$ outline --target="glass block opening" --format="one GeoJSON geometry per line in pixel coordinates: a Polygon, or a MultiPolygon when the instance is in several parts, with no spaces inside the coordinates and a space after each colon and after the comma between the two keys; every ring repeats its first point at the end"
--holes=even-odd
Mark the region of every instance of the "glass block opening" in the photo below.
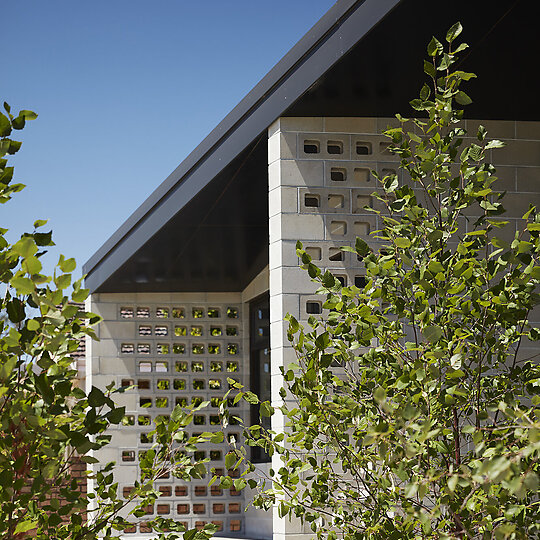
{"type": "Polygon", "coordinates": [[[368,155],[372,154],[372,146],[370,142],[367,142],[359,141],[357,142],[356,143],[356,154],[359,155],[368,155]]]}
{"type": "Polygon", "coordinates": [[[121,387],[126,387],[133,386],[134,384],[134,380],[132,379],[122,379],[121,382],[121,387]]]}
{"type": "Polygon", "coordinates": [[[121,346],[121,353],[124,354],[132,354],[134,351],[134,345],[130,343],[122,343],[121,346]]]}
{"type": "Polygon", "coordinates": [[[234,319],[240,318],[239,317],[239,313],[237,308],[232,307],[228,307],[227,310],[227,318],[234,319]]]}
{"type": "Polygon", "coordinates": [[[204,372],[204,363],[199,361],[200,362],[195,361],[191,363],[191,371],[194,372],[204,372]]]}
{"type": "Polygon", "coordinates": [[[194,425],[205,425],[206,423],[206,417],[203,415],[194,415],[194,417],[193,421],[194,425]]]}
{"type": "Polygon", "coordinates": [[[219,407],[220,405],[221,398],[219,397],[211,397],[210,401],[211,407],[219,407]]]}
{"type": "Polygon", "coordinates": [[[214,514],[221,514],[225,513],[225,504],[221,503],[214,503],[213,506],[212,510],[214,514]]]}
{"type": "Polygon", "coordinates": [[[220,345],[218,344],[209,344],[208,347],[208,353],[211,354],[220,354],[221,350],[220,345]]]}
{"type": "Polygon", "coordinates": [[[139,325],[138,331],[138,335],[141,336],[148,336],[152,334],[152,327],[149,325],[139,325]]]}
{"type": "Polygon", "coordinates": [[[239,497],[241,494],[241,492],[237,490],[233,487],[229,489],[229,493],[231,497],[239,497]]]}
{"type": "Polygon", "coordinates": [[[160,486],[159,488],[160,496],[167,497],[171,497],[172,495],[172,486],[160,486]]]}
{"type": "Polygon", "coordinates": [[[132,525],[123,529],[123,532],[127,534],[136,533],[136,525],[132,525]]]}
{"type": "Polygon", "coordinates": [[[148,307],[137,307],[137,317],[140,318],[149,318],[150,316],[150,308],[148,307]]]}
{"type": "Polygon", "coordinates": [[[187,407],[187,398],[175,398],[175,405],[179,405],[182,407],[187,407]]]}
{"type": "Polygon", "coordinates": [[[221,327],[211,327],[210,330],[210,335],[213,336],[217,337],[222,335],[223,332],[221,327]]]}
{"type": "Polygon", "coordinates": [[[175,486],[175,496],[178,497],[184,497],[188,495],[188,491],[187,486],[175,486]]]}
{"type": "Polygon", "coordinates": [[[148,408],[152,406],[152,398],[148,397],[140,397],[139,400],[139,406],[142,408],[148,408]]]}
{"type": "Polygon", "coordinates": [[[239,370],[239,363],[237,362],[228,361],[227,364],[227,372],[238,372],[239,370]]]}
{"type": "Polygon", "coordinates": [[[134,462],[135,460],[135,451],[129,450],[124,450],[126,451],[122,451],[121,456],[122,461],[125,462],[134,462]]]}
{"type": "Polygon", "coordinates": [[[229,506],[229,513],[240,513],[241,509],[241,505],[238,503],[230,503],[229,506]]]}
{"type": "Polygon", "coordinates": [[[224,527],[223,521],[212,521],[212,524],[216,526],[217,531],[223,531],[224,527]]]}
{"type": "Polygon", "coordinates": [[[167,379],[161,379],[157,381],[156,388],[159,390],[169,390],[170,388],[170,381],[167,379]]]}
{"type": "Polygon", "coordinates": [[[343,150],[344,146],[342,141],[330,140],[327,143],[327,150],[328,154],[343,154],[343,150]]]}
{"type": "Polygon", "coordinates": [[[189,514],[190,509],[190,505],[189,504],[181,503],[182,504],[177,504],[177,513],[181,515],[188,514],[189,514]]]}
{"type": "Polygon", "coordinates": [[[130,319],[134,317],[134,309],[131,307],[121,307],[120,310],[120,316],[121,318],[130,319]]]}
{"type": "Polygon", "coordinates": [[[203,344],[193,344],[192,347],[192,354],[196,355],[200,354],[204,354],[204,351],[205,349],[203,344]]]}
{"type": "Polygon", "coordinates": [[[207,487],[205,486],[195,486],[194,491],[194,495],[197,497],[205,497],[207,494],[207,487]]]}
{"type": "Polygon", "coordinates": [[[343,182],[347,180],[347,171],[345,168],[331,167],[330,172],[330,177],[331,181],[336,182],[343,182]]]}
{"type": "Polygon", "coordinates": [[[149,416],[143,415],[139,415],[138,418],[138,425],[147,426],[151,424],[151,417],[149,416]]]}
{"type": "Polygon", "coordinates": [[[304,150],[304,153],[309,154],[318,154],[320,151],[320,142],[317,140],[304,140],[303,146],[304,150]]]}
{"type": "Polygon", "coordinates": [[[221,380],[217,379],[210,379],[209,382],[209,389],[212,390],[220,390],[221,388],[221,380]]]}
{"type": "Polygon", "coordinates": [[[331,235],[340,236],[344,236],[347,232],[347,223],[343,221],[336,221],[332,220],[330,223],[329,231],[331,235]]]}
{"type": "Polygon", "coordinates": [[[241,531],[241,520],[237,519],[233,519],[235,520],[230,520],[229,524],[229,528],[230,532],[237,532],[241,531]]]}
{"type": "Polygon", "coordinates": [[[210,364],[210,371],[213,372],[222,372],[223,370],[223,362],[213,361],[210,364]]]}
{"type": "Polygon", "coordinates": [[[185,326],[175,326],[174,331],[174,335],[179,337],[188,335],[187,334],[187,330],[185,326]]]}
{"type": "Polygon", "coordinates": [[[137,353],[140,354],[150,354],[150,344],[143,343],[139,343],[137,346],[137,353]]]}
{"type": "Polygon", "coordinates": [[[238,344],[230,343],[227,346],[227,351],[229,355],[237,355],[239,351],[239,347],[238,344]]]}
{"type": "Polygon", "coordinates": [[[190,330],[190,335],[195,337],[199,337],[203,335],[203,328],[200,326],[192,326],[190,330]]]}
{"type": "Polygon", "coordinates": [[[342,252],[340,248],[331,248],[333,247],[329,248],[329,260],[335,262],[344,260],[344,255],[343,250],[342,252]]]}
{"type": "Polygon", "coordinates": [[[186,380],[184,379],[174,379],[173,384],[174,391],[175,390],[185,390],[186,388],[186,380]]]}
{"type": "Polygon", "coordinates": [[[141,523],[139,526],[139,531],[142,533],[151,533],[153,529],[152,530],[152,526],[148,523],[141,523]]]}
{"type": "Polygon", "coordinates": [[[365,276],[355,276],[355,286],[359,288],[364,288],[366,285],[367,284],[367,280],[365,276]]]}
{"type": "MultiPolygon", "coordinates": [[[[220,419],[219,415],[210,415],[209,417],[209,421],[210,425],[220,425],[220,419]]],[[[218,405],[219,407],[219,402],[218,405]]]]}
{"type": "Polygon", "coordinates": [[[158,354],[169,354],[170,352],[170,348],[168,344],[157,344],[157,349],[156,347],[157,353],[158,354]]]}
{"type": "Polygon", "coordinates": [[[212,490],[210,492],[211,496],[222,496],[223,494],[223,489],[216,485],[212,485],[210,489],[212,490]]]}
{"type": "Polygon", "coordinates": [[[155,363],[155,371],[159,373],[165,373],[169,371],[168,364],[169,363],[164,361],[160,361],[155,363]]]}
{"type": "Polygon", "coordinates": [[[188,363],[184,361],[177,361],[175,364],[175,371],[178,372],[187,372],[188,370],[188,363]]]}
{"type": "Polygon", "coordinates": [[[196,390],[204,390],[205,388],[205,380],[201,379],[194,379],[192,385],[193,383],[193,389],[196,390]]]}
{"type": "Polygon", "coordinates": [[[137,386],[139,390],[150,390],[150,380],[144,379],[139,379],[137,382],[137,386]]]}
{"type": "Polygon", "coordinates": [[[168,327],[166,326],[160,325],[156,325],[154,331],[156,336],[167,336],[168,334],[168,327]]]}
{"type": "Polygon", "coordinates": [[[339,281],[342,287],[345,287],[347,282],[347,278],[345,276],[341,276],[337,275],[335,277],[337,281],[339,281]]]}
{"type": "Polygon", "coordinates": [[[339,209],[344,208],[345,204],[345,199],[344,195],[336,194],[332,194],[328,195],[328,207],[331,209],[339,209]]]}
{"type": "Polygon", "coordinates": [[[185,309],[181,307],[173,307],[172,312],[172,317],[175,318],[185,318],[185,309]]]}
{"type": "Polygon", "coordinates": [[[168,398],[164,397],[156,397],[155,402],[155,406],[158,408],[164,408],[168,407],[168,398]]]}
{"type": "Polygon", "coordinates": [[[152,363],[148,361],[143,361],[139,362],[139,371],[143,373],[147,373],[152,371],[152,363]]]}
{"type": "Polygon", "coordinates": [[[307,207],[316,208],[320,207],[320,199],[319,195],[313,194],[305,194],[304,197],[304,205],[307,207]]]}
{"type": "Polygon", "coordinates": [[[173,345],[173,354],[185,354],[185,344],[175,343],[173,345]]]}
{"type": "Polygon", "coordinates": [[[306,304],[306,313],[309,314],[321,314],[322,312],[322,306],[321,302],[313,301],[307,301],[306,304]]]}
{"type": "Polygon", "coordinates": [[[127,487],[123,487],[122,494],[122,495],[124,498],[128,498],[131,494],[134,489],[134,487],[132,486],[125,486],[127,487]]]}
{"type": "Polygon", "coordinates": [[[322,252],[321,248],[317,247],[306,247],[305,249],[306,253],[310,256],[312,260],[318,261],[321,260],[322,256],[322,252]]]}
{"type": "Polygon", "coordinates": [[[169,316],[169,309],[164,307],[158,307],[156,310],[156,317],[159,318],[168,318],[169,316]]]}
{"type": "Polygon", "coordinates": [[[354,234],[360,236],[365,236],[369,235],[370,231],[370,224],[367,222],[355,222],[354,225],[354,234]]]}
{"type": "Polygon", "coordinates": [[[192,317],[195,319],[199,319],[204,317],[204,309],[202,308],[193,308],[192,311],[192,317]]]}
{"type": "Polygon", "coordinates": [[[123,417],[122,421],[122,425],[128,426],[132,426],[135,425],[135,417],[132,415],[127,415],[123,417]]]}
{"type": "Polygon", "coordinates": [[[157,507],[157,514],[160,515],[165,515],[170,514],[170,504],[158,504],[157,507]]]}
{"type": "Polygon", "coordinates": [[[207,313],[208,317],[211,318],[219,318],[220,316],[220,310],[217,308],[208,308],[207,313]]]}
{"type": "Polygon", "coordinates": [[[148,444],[153,442],[153,437],[151,434],[147,433],[141,433],[140,436],[140,442],[143,444],[148,444]]]}
{"type": "MultiPolygon", "coordinates": [[[[195,521],[195,528],[198,530],[202,530],[207,523],[206,521],[195,521]]],[[[202,512],[200,513],[204,513],[206,512],[202,512]]]]}
{"type": "Polygon", "coordinates": [[[229,336],[237,336],[238,334],[238,327],[228,326],[226,328],[226,335],[229,336]]]}

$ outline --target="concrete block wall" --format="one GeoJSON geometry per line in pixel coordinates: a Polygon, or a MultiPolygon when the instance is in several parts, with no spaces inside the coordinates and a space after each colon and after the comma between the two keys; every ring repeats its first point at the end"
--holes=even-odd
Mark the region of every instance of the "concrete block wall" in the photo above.
{"type": "MultiPolygon", "coordinates": [[[[96,330],[101,341],[89,343],[89,366],[86,384],[103,388],[112,381],[117,387],[135,385],[135,389],[114,396],[118,405],[126,407],[126,424],[111,430],[112,440],[110,445],[95,454],[102,464],[111,461],[116,461],[115,476],[121,494],[127,494],[137,477],[139,454],[152,446],[146,436],[156,416],[170,414],[176,403],[187,405],[195,400],[210,401],[210,406],[196,414],[194,423],[188,429],[189,433],[220,430],[217,404],[228,388],[227,376],[246,384],[249,380],[248,304],[242,303],[242,293],[217,293],[161,294],[96,294],[91,297],[88,308],[104,318],[96,330]]],[[[218,535],[245,536],[245,493],[232,490],[221,490],[216,486],[208,487],[209,476],[204,479],[187,483],[170,476],[157,481],[158,489],[164,494],[148,512],[149,519],[155,516],[173,517],[191,527],[214,521],[220,528],[218,535]]],[[[224,462],[229,446],[225,443],[204,445],[199,449],[212,461],[207,465],[227,473],[224,462]]],[[[242,402],[232,411],[248,422],[249,409],[242,402]]],[[[126,536],[150,532],[144,524],[126,531],[126,536]]],[[[233,425],[227,429],[227,434],[241,440],[241,428],[233,425]]]]}
{"type": "MultiPolygon", "coordinates": [[[[364,207],[378,204],[370,195],[378,186],[369,171],[374,168],[381,175],[396,172],[400,181],[407,180],[398,168],[399,160],[387,151],[388,140],[379,133],[395,123],[395,119],[381,118],[311,118],[280,118],[270,126],[268,133],[270,244],[269,248],[272,373],[272,391],[275,404],[281,402],[277,391],[282,386],[280,368],[295,360],[294,352],[287,340],[285,314],[290,313],[306,325],[308,315],[321,310],[321,298],[314,294],[316,287],[304,271],[298,268],[299,262],[295,252],[296,241],[301,240],[314,261],[324,270],[329,269],[347,285],[361,282],[363,273],[362,265],[352,253],[340,253],[338,247],[346,245],[353,246],[357,235],[375,245],[369,234],[383,225],[377,216],[366,211],[364,207]]],[[[499,178],[494,189],[508,192],[504,203],[508,213],[503,217],[511,223],[502,231],[502,236],[513,237],[520,218],[532,203],[540,207],[540,122],[479,121],[470,120],[463,123],[471,138],[475,138],[478,125],[482,124],[487,128],[489,137],[503,139],[506,148],[490,150],[490,159],[496,165],[499,178]]],[[[290,539],[311,534],[297,523],[292,524],[279,519],[274,516],[274,539],[279,540],[290,539]]],[[[520,358],[527,358],[539,353],[534,344],[524,343],[520,349],[520,358]]],[[[283,419],[276,415],[273,420],[273,429],[283,429],[283,419]]],[[[474,210],[469,221],[464,220],[461,225],[464,231],[474,223],[474,210]]],[[[540,323],[540,309],[531,314],[531,322],[540,323]]]]}

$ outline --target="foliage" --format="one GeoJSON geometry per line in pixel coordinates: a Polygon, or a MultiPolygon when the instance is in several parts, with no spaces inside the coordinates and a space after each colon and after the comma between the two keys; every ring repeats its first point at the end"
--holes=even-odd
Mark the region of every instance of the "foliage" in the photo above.
{"type": "MultiPolygon", "coordinates": [[[[358,238],[353,252],[364,261],[367,283],[363,288],[343,287],[330,272],[322,273],[299,243],[297,252],[311,278],[320,284],[320,293],[326,296],[324,316],[310,318],[306,329],[291,316],[288,334],[299,361],[285,369],[281,411],[287,423],[285,436],[256,426],[246,429],[249,444],[262,446],[275,457],[270,484],[261,482],[255,504],[267,508],[277,502],[280,516],[299,516],[318,536],[372,539],[540,538],[539,460],[540,450],[540,370],[537,361],[519,354],[523,341],[538,339],[540,332],[528,323],[529,312],[538,304],[540,216],[534,207],[523,217],[523,228],[505,242],[503,195],[494,191],[496,171],[487,161],[489,150],[503,146],[499,140],[489,140],[483,126],[468,140],[460,122],[464,112],[458,107],[472,102],[460,85],[475,75],[452,68],[465,45],[454,46],[462,27],[458,24],[448,31],[446,49],[435,37],[430,43],[424,69],[430,80],[411,104],[426,120],[398,118],[400,127],[385,131],[399,160],[404,183],[395,175],[377,178],[381,193],[375,195],[384,227],[375,233],[371,245],[358,238]]],[[[238,394],[256,404],[259,398],[242,390],[238,394]]],[[[242,450],[236,449],[238,460],[245,459],[242,450]]],[[[264,412],[273,413],[268,403],[264,412]]]]}
{"type": "MultiPolygon", "coordinates": [[[[83,339],[96,339],[92,327],[100,318],[84,311],[80,303],[87,299],[88,291],[82,288],[81,280],[73,281],[71,273],[75,268],[75,261],[61,256],[52,278],[43,274],[41,259],[48,247],[53,245],[51,232],[43,232],[46,221],[37,220],[32,233],[23,234],[17,242],[10,244],[6,238],[7,229],[0,229],[0,281],[2,285],[0,335],[0,536],[4,538],[78,539],[113,538],[131,522],[140,520],[159,494],[154,488],[154,480],[169,472],[181,478],[201,477],[205,464],[194,460],[186,453],[194,450],[196,444],[209,438],[209,434],[188,438],[184,430],[193,418],[192,410],[174,409],[170,422],[158,422],[154,431],[156,442],[140,461],[141,479],[128,497],[120,498],[110,463],[89,478],[96,488],[87,496],[71,467],[74,456],[79,456],[83,463],[95,463],[92,452],[107,445],[110,439],[105,430],[124,420],[124,408],[114,406],[113,394],[126,390],[109,387],[106,392],[94,387],[87,394],[77,386],[72,356],[83,339]],[[94,509],[86,512],[90,498],[94,509]]],[[[8,166],[8,157],[20,149],[21,143],[10,138],[13,130],[21,130],[27,121],[38,117],[34,112],[24,110],[15,116],[8,105],[4,104],[5,114],[0,113],[0,202],[5,203],[25,186],[13,182],[13,167],[8,166]]],[[[207,539],[215,529],[208,525],[204,531],[189,530],[183,534],[183,527],[172,520],[156,519],[152,525],[155,531],[173,531],[161,534],[159,538],[207,539]]]]}

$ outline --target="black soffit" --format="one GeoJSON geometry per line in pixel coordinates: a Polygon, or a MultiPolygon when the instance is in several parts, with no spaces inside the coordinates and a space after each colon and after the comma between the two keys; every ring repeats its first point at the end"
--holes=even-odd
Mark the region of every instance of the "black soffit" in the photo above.
{"type": "Polygon", "coordinates": [[[329,11],[156,190],[84,266],[87,286],[94,292],[240,291],[268,264],[267,127],[279,116],[392,116],[397,112],[412,114],[408,101],[416,96],[423,81],[422,66],[426,45],[432,35],[444,36],[448,27],[459,19],[464,25],[463,39],[471,45],[459,68],[474,71],[479,77],[466,87],[475,102],[465,111],[469,118],[521,120],[540,120],[540,107],[537,100],[540,78],[536,60],[540,47],[534,27],[540,8],[536,1],[457,0],[442,3],[431,0],[340,0],[329,11]]]}

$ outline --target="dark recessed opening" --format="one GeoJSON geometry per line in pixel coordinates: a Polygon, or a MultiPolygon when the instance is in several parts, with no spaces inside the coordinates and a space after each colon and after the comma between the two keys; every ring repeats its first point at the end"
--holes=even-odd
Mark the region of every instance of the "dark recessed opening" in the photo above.
{"type": "Polygon", "coordinates": [[[307,302],[306,303],[306,310],[307,314],[318,314],[322,313],[322,306],[320,302],[313,301],[309,301],[307,302]]]}
{"type": "Polygon", "coordinates": [[[330,173],[330,178],[332,181],[341,182],[346,181],[347,176],[346,172],[347,173],[346,169],[332,167],[330,173]]]}
{"type": "Polygon", "coordinates": [[[327,150],[328,154],[343,154],[343,143],[340,141],[328,141],[327,146],[327,150]]]}
{"type": "Polygon", "coordinates": [[[359,288],[364,288],[367,282],[366,277],[364,276],[355,276],[355,286],[359,288]]]}
{"type": "Polygon", "coordinates": [[[320,199],[318,195],[316,195],[306,194],[304,200],[306,208],[307,207],[319,207],[320,205],[320,199]]]}
{"type": "Polygon", "coordinates": [[[343,261],[343,252],[338,248],[330,248],[329,251],[329,260],[332,261],[343,261]]]}
{"type": "Polygon", "coordinates": [[[340,283],[343,287],[346,286],[346,277],[342,276],[335,276],[336,280],[340,282],[340,283]]]}
{"type": "Polygon", "coordinates": [[[363,142],[357,142],[356,145],[356,151],[357,155],[368,155],[372,153],[372,148],[371,143],[363,142]]]}
{"type": "Polygon", "coordinates": [[[311,140],[305,140],[304,143],[304,152],[307,154],[315,154],[319,153],[320,149],[320,146],[319,141],[311,140]]]}

